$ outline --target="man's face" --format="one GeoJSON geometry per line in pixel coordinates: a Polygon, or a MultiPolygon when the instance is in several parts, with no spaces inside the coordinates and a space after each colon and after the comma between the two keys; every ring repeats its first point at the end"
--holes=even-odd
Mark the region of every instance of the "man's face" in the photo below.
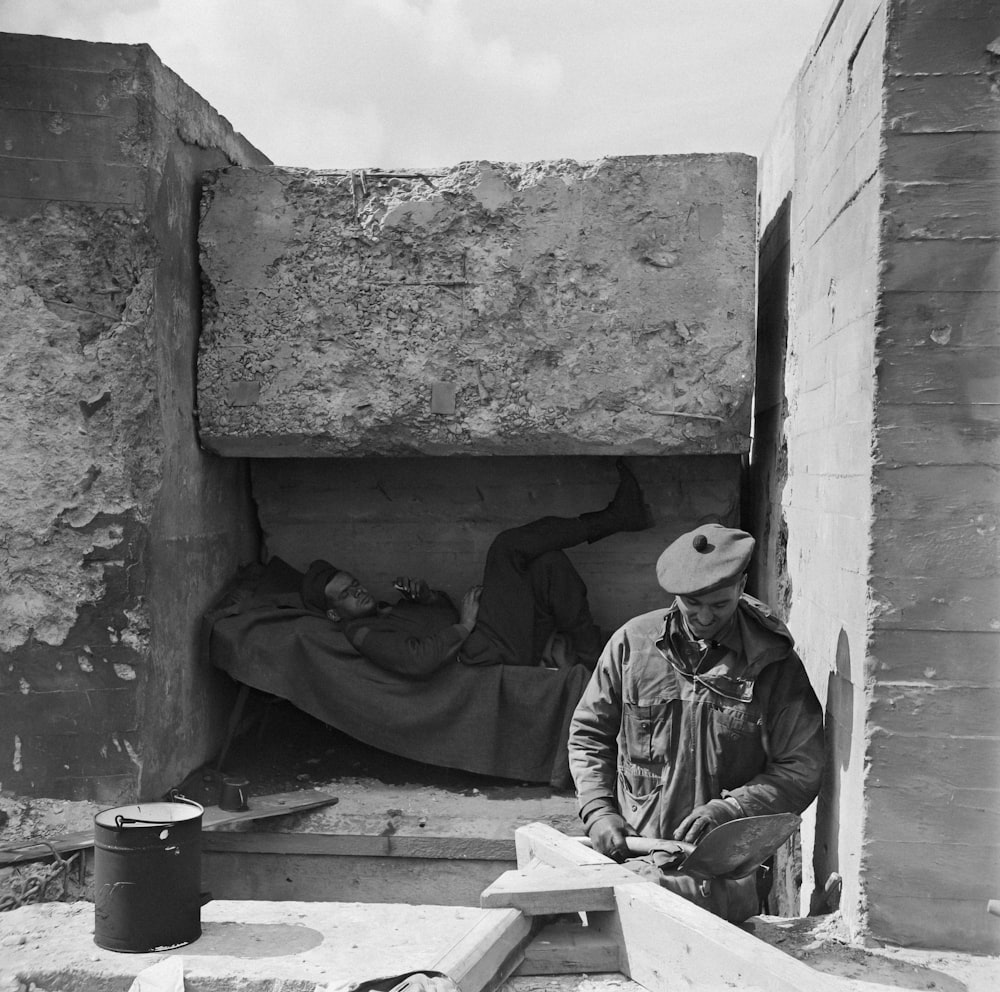
{"type": "Polygon", "coordinates": [[[718,588],[706,593],[695,595],[678,595],[675,600],[688,628],[697,639],[708,640],[713,638],[725,628],[735,613],[747,579],[743,575],[736,583],[718,588]]]}
{"type": "Polygon", "coordinates": [[[336,620],[349,620],[374,615],[377,609],[376,600],[366,588],[362,586],[354,576],[344,571],[338,571],[326,585],[324,590],[330,618],[336,620]]]}

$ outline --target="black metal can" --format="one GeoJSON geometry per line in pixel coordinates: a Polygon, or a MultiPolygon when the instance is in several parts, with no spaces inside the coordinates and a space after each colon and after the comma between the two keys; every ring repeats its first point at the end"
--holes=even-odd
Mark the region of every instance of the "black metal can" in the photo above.
{"type": "Polygon", "coordinates": [[[94,866],[95,909],[95,944],[108,950],[135,953],[163,950],[191,943],[201,936],[201,906],[211,897],[201,892],[201,826],[204,807],[179,795],[175,801],[143,803],[99,811],[94,818],[95,861],[94,866]]]}

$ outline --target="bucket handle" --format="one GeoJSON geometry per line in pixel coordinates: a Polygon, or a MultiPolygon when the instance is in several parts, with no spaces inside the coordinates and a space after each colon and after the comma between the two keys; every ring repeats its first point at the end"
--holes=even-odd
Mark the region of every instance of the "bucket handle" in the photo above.
{"type": "MultiPolygon", "coordinates": [[[[140,824],[160,826],[166,827],[171,825],[171,821],[153,820],[126,817],[120,814],[115,817],[114,823],[117,831],[122,831],[125,824],[140,824]]],[[[169,794],[171,802],[177,802],[189,804],[200,808],[200,804],[195,801],[188,798],[175,790],[171,790],[169,794]]]]}

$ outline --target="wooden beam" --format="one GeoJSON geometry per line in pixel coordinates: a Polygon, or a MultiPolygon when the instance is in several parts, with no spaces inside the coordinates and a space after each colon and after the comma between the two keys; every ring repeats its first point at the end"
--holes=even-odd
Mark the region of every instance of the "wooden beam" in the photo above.
{"type": "MultiPolygon", "coordinates": [[[[620,971],[652,992],[671,992],[679,987],[706,988],[737,986],[745,992],[846,992],[846,983],[819,972],[735,926],[671,892],[626,870],[628,880],[614,885],[615,909],[587,913],[588,929],[599,939],[616,942],[620,949],[620,971]]],[[[515,840],[519,867],[532,871],[546,865],[557,868],[587,870],[615,862],[545,824],[537,823],[516,829],[515,840]]]]}
{"type": "Polygon", "coordinates": [[[489,911],[457,942],[431,966],[431,970],[444,973],[457,985],[460,992],[495,992],[522,962],[525,948],[532,938],[532,923],[521,913],[512,909],[500,909],[489,911]]]}
{"type": "Polygon", "coordinates": [[[481,895],[480,904],[483,908],[515,908],[529,916],[553,915],[598,910],[612,910],[616,908],[614,889],[615,884],[633,884],[638,876],[614,863],[566,868],[555,868],[540,864],[523,871],[507,871],[494,881],[481,895]]]}
{"type": "MultiPolygon", "coordinates": [[[[233,812],[221,810],[216,807],[205,807],[202,822],[203,830],[209,830],[221,825],[236,822],[261,819],[294,812],[301,812],[336,803],[338,798],[310,790],[251,797],[252,807],[244,811],[233,812]]],[[[0,866],[20,863],[52,857],[54,852],[60,853],[91,848],[94,843],[94,830],[89,829],[56,836],[44,841],[34,840],[27,843],[0,849],[0,866]]]]}
{"type": "Polygon", "coordinates": [[[614,864],[613,860],[586,846],[578,839],[567,836],[549,825],[541,823],[534,823],[515,829],[515,845],[518,868],[524,870],[534,862],[558,868],[588,865],[603,865],[614,864]]]}
{"type": "Polygon", "coordinates": [[[615,973],[621,971],[619,943],[614,937],[588,926],[583,926],[579,919],[569,919],[563,918],[543,927],[525,949],[523,963],[514,971],[515,976],[615,973]]]}
{"type": "Polygon", "coordinates": [[[699,988],[737,987],[746,992],[846,992],[847,984],[818,971],[667,890],[641,880],[632,885],[616,886],[617,915],[622,934],[622,972],[651,992],[672,992],[680,987],[699,988]]]}
{"type": "Polygon", "coordinates": [[[202,852],[356,856],[491,861],[513,863],[516,855],[513,841],[505,839],[428,836],[346,834],[301,834],[254,831],[206,833],[202,838],[202,852]]]}

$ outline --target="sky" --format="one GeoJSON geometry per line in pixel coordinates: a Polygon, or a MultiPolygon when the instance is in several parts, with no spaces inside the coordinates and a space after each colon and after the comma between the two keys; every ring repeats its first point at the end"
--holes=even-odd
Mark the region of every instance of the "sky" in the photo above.
{"type": "Polygon", "coordinates": [[[791,85],[816,40],[833,0],[268,0],[0,0],[0,30],[115,43],[145,44],[275,164],[316,169],[441,167],[472,159],[519,162],[565,158],[587,161],[609,155],[741,152],[760,155],[791,85]]]}

